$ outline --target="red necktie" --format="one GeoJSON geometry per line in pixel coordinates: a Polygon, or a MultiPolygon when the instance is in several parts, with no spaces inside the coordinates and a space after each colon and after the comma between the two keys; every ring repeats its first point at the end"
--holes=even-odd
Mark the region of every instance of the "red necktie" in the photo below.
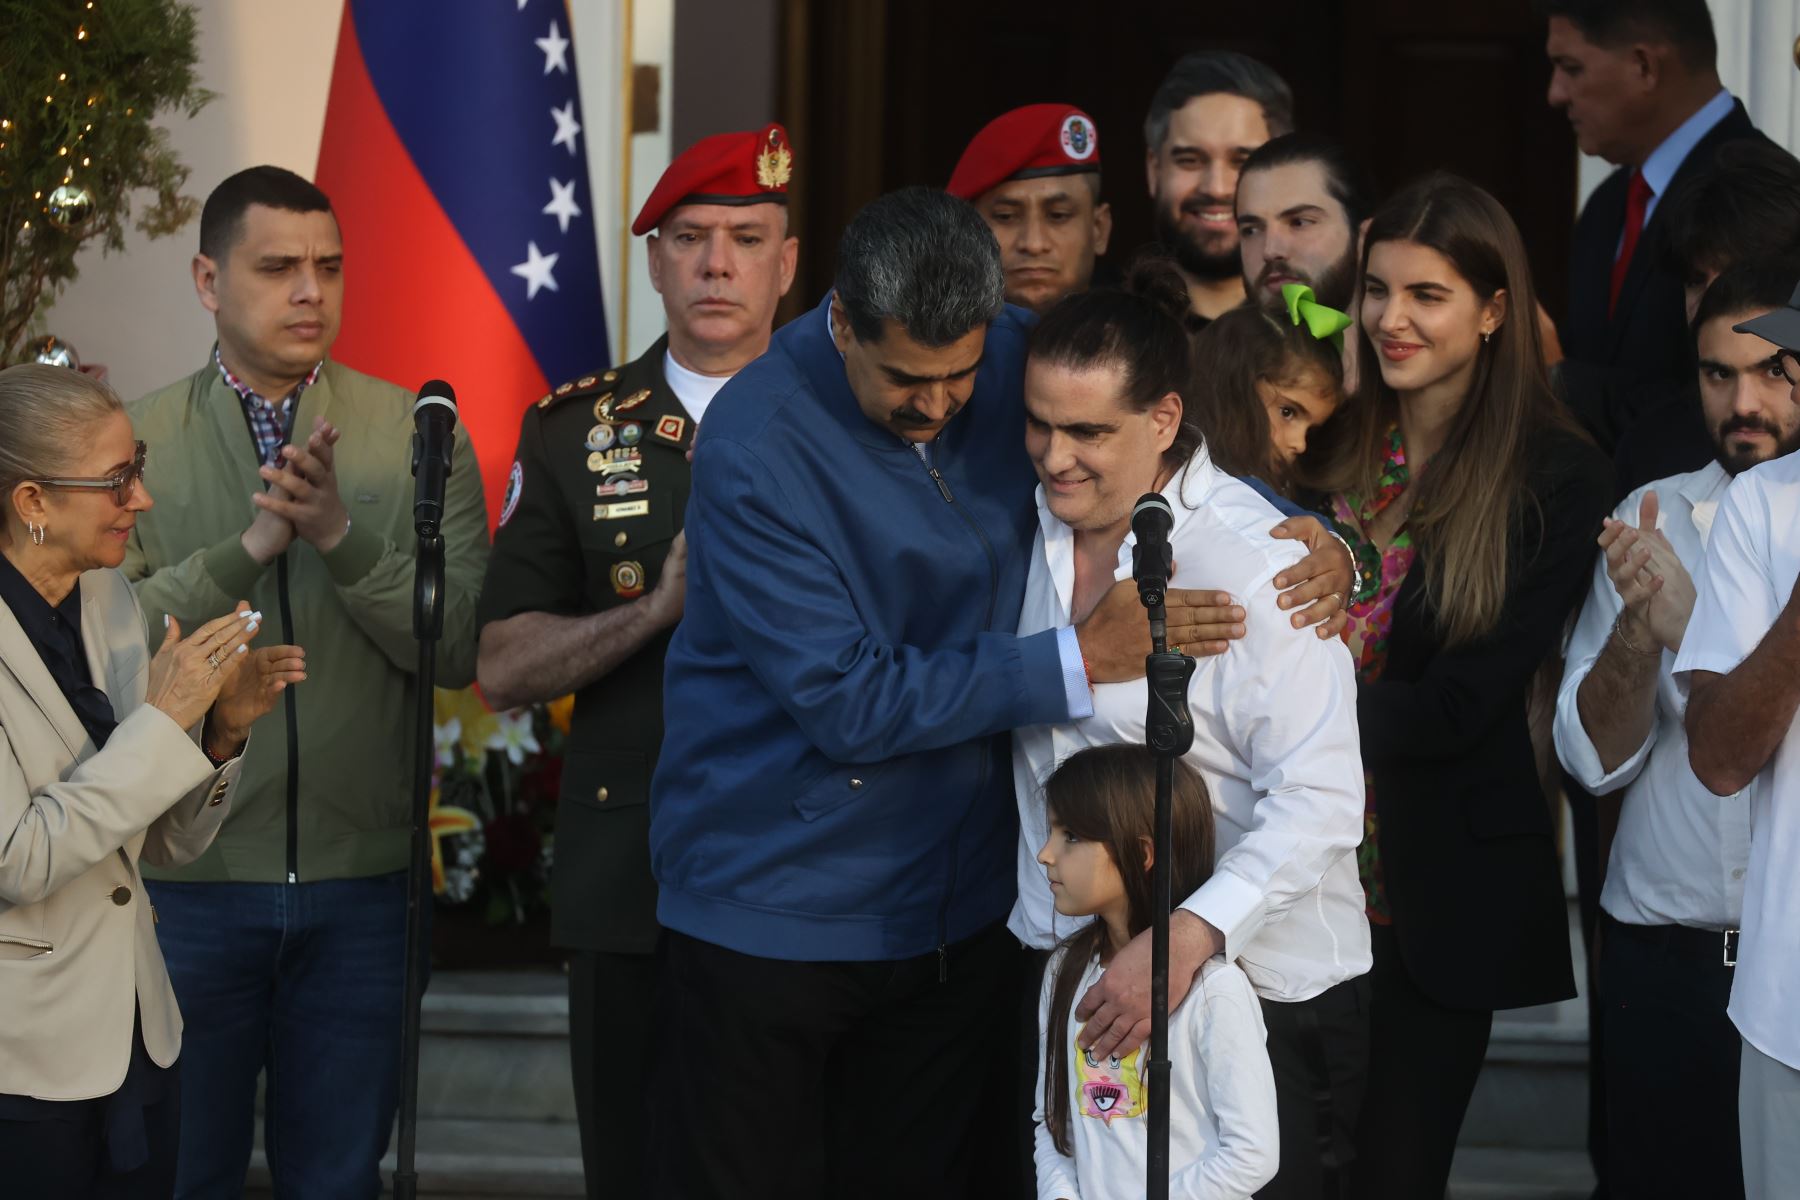
{"type": "Polygon", "coordinates": [[[1622,242],[1612,270],[1609,297],[1609,320],[1613,314],[1644,224],[1646,211],[1652,192],[1641,171],[1635,169],[1629,181],[1622,242]]]}

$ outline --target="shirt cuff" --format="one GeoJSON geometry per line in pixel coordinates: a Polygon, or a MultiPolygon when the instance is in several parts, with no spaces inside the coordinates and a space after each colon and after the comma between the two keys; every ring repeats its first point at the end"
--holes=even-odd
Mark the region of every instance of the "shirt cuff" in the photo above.
{"type": "Polygon", "coordinates": [[[1223,952],[1227,960],[1234,960],[1242,954],[1245,944],[1261,929],[1267,908],[1261,890],[1227,870],[1219,870],[1179,907],[1206,921],[1218,930],[1224,938],[1223,952]]]}
{"type": "Polygon", "coordinates": [[[1636,750],[1611,772],[1605,770],[1591,739],[1580,720],[1577,697],[1579,685],[1578,680],[1575,688],[1564,691],[1568,698],[1566,706],[1560,702],[1553,726],[1553,740],[1563,767],[1591,795],[1605,795],[1628,785],[1638,776],[1656,741],[1656,725],[1654,719],[1650,731],[1636,750]]]}
{"type": "Polygon", "coordinates": [[[1086,669],[1075,630],[1071,625],[1057,629],[1057,641],[1068,719],[1079,720],[1093,715],[1094,709],[1086,669]]]}

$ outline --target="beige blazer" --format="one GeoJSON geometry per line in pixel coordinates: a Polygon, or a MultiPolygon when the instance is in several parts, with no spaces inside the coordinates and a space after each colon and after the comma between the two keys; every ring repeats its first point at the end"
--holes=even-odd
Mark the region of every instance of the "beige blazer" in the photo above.
{"type": "Polygon", "coordinates": [[[119,727],[99,752],[9,608],[0,602],[0,1092],[63,1100],[99,1098],[119,1089],[129,1065],[135,1005],[141,1007],[144,1042],[156,1063],[170,1065],[179,1054],[182,1025],[137,864],[177,865],[194,859],[212,842],[227,808],[242,757],[215,771],[198,746],[199,730],[183,731],[163,712],[144,703],[150,654],[135,594],[119,571],[89,571],[80,578],[82,634],[93,680],[109,695],[119,727]]]}

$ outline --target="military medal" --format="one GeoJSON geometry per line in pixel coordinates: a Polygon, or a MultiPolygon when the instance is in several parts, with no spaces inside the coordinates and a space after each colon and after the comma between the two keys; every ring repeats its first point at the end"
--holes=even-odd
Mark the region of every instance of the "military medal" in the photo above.
{"type": "Polygon", "coordinates": [[[590,472],[602,472],[607,462],[606,455],[599,451],[592,451],[587,458],[587,467],[590,472]]]}
{"type": "Polygon", "coordinates": [[[679,445],[683,445],[688,423],[685,418],[673,415],[665,415],[659,419],[653,431],[653,437],[679,445]]]}
{"type": "Polygon", "coordinates": [[[615,441],[615,429],[610,425],[602,423],[594,425],[588,433],[585,444],[590,451],[605,451],[611,448],[615,441]]]}
{"type": "Polygon", "coordinates": [[[596,421],[610,421],[613,393],[609,391],[597,399],[593,406],[593,414],[596,421]]]}
{"type": "Polygon", "coordinates": [[[593,520],[643,516],[649,515],[650,507],[648,500],[637,500],[598,504],[594,505],[593,520]]]}
{"type": "Polygon", "coordinates": [[[596,496],[603,497],[611,495],[620,497],[647,492],[650,486],[649,481],[639,478],[615,478],[596,485],[596,496]]]}
{"type": "Polygon", "coordinates": [[[605,475],[613,475],[627,472],[636,473],[642,468],[642,452],[634,448],[617,447],[602,453],[603,462],[596,470],[605,475]]]}
{"type": "Polygon", "coordinates": [[[644,569],[640,563],[633,561],[616,563],[611,570],[611,581],[615,591],[619,596],[629,599],[641,595],[644,589],[644,569]]]}
{"type": "Polygon", "coordinates": [[[636,446],[642,440],[643,430],[642,426],[636,422],[628,422],[618,428],[618,440],[621,445],[627,447],[636,446]]]}

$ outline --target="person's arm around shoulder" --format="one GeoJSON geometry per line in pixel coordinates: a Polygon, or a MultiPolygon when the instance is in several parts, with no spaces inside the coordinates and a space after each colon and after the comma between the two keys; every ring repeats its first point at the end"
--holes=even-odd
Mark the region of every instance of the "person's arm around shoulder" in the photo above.
{"type": "Polygon", "coordinates": [[[1697,778],[1715,795],[1732,796],[1747,786],[1770,761],[1790,729],[1800,701],[1800,583],[1782,601],[1770,571],[1770,511],[1754,471],[1735,479],[1715,517],[1690,632],[1674,667],[1679,679],[1685,673],[1689,692],[1685,721],[1690,764],[1697,778]]]}
{"type": "MultiPolygon", "coordinates": [[[[1209,1106],[1218,1124],[1218,1139],[1202,1158],[1173,1171],[1169,1194],[1188,1200],[1223,1200],[1252,1195],[1274,1178],[1279,1164],[1279,1128],[1276,1091],[1260,1003],[1243,971],[1229,962],[1208,963],[1195,1002],[1205,1005],[1184,1027],[1197,1030],[1198,1043],[1194,1049],[1209,1106]]],[[[1182,1056],[1182,1044],[1171,1034],[1173,1056],[1182,1056]]]]}
{"type": "MultiPolygon", "coordinates": [[[[860,606],[840,566],[804,532],[804,518],[772,472],[746,445],[714,436],[698,445],[686,528],[694,586],[707,589],[710,610],[727,624],[732,646],[819,752],[838,763],[876,762],[1030,724],[1063,721],[1069,714],[1057,631],[1025,636],[982,632],[956,646],[926,648],[885,642],[874,636],[858,615],[860,606]]],[[[883,586],[904,586],[897,577],[883,586]]]]}

